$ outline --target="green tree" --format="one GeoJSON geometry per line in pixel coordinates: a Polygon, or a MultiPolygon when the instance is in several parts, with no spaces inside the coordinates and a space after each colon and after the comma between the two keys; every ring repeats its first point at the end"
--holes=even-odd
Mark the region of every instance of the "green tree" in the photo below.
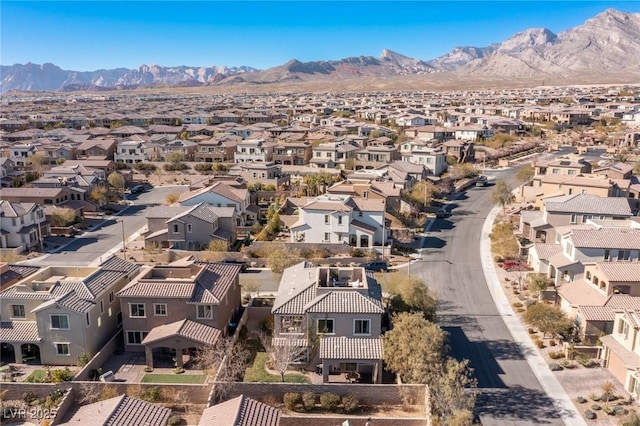
{"type": "Polygon", "coordinates": [[[57,165],[61,165],[67,160],[64,157],[60,157],[56,159],[56,163],[57,165]]]}
{"type": "Polygon", "coordinates": [[[447,360],[439,365],[440,369],[429,385],[430,399],[432,410],[432,414],[435,418],[434,425],[459,426],[464,426],[471,425],[473,421],[473,411],[476,399],[476,394],[467,390],[476,386],[477,382],[473,377],[473,371],[469,366],[469,360],[458,361],[452,358],[447,358],[447,360]]]}
{"type": "Polygon", "coordinates": [[[383,335],[384,361],[389,370],[399,375],[404,383],[425,384],[430,383],[444,357],[446,334],[442,329],[435,324],[426,320],[421,313],[401,313],[393,316],[393,328],[383,335]]]}
{"type": "Polygon", "coordinates": [[[300,254],[295,250],[286,249],[288,248],[280,243],[269,248],[266,261],[267,266],[275,273],[282,273],[287,268],[300,261],[300,254]]]}
{"type": "Polygon", "coordinates": [[[425,319],[429,321],[435,321],[436,313],[437,300],[435,296],[429,289],[425,282],[415,277],[411,277],[405,274],[399,274],[378,273],[375,277],[380,283],[384,291],[391,294],[390,301],[390,309],[392,313],[408,312],[413,313],[422,313],[425,319]]]}
{"type": "Polygon", "coordinates": [[[101,185],[93,187],[93,188],[90,193],[90,199],[100,206],[106,203],[107,197],[107,188],[101,185]]]}
{"type": "Polygon", "coordinates": [[[569,334],[573,326],[572,322],[559,308],[543,303],[535,303],[537,304],[530,305],[524,315],[524,320],[530,325],[536,328],[543,333],[543,337],[569,334]]]}
{"type": "Polygon", "coordinates": [[[547,289],[552,282],[545,274],[539,273],[528,274],[527,280],[528,278],[528,287],[533,293],[535,295],[539,298],[542,294],[543,291],[547,289]]]}
{"type": "Polygon", "coordinates": [[[519,169],[516,175],[516,179],[521,182],[525,183],[529,181],[533,178],[535,170],[533,166],[529,165],[530,166],[526,166],[519,169]]]}
{"type": "Polygon", "coordinates": [[[50,221],[52,226],[57,227],[64,227],[73,224],[75,221],[76,216],[74,210],[70,208],[57,208],[50,214],[50,221]]]}
{"type": "Polygon", "coordinates": [[[415,206],[419,206],[423,210],[430,205],[434,198],[439,192],[438,188],[429,181],[424,180],[417,183],[412,190],[406,193],[406,198],[409,202],[415,206]]]}
{"type": "Polygon", "coordinates": [[[502,180],[498,180],[495,185],[491,193],[492,200],[495,204],[499,204],[502,208],[504,215],[506,206],[508,205],[513,201],[514,197],[512,193],[512,189],[506,181],[502,180]]]}
{"type": "Polygon", "coordinates": [[[110,186],[111,187],[115,189],[116,191],[121,193],[124,191],[125,181],[123,175],[117,172],[113,172],[108,175],[107,180],[110,186]]]}

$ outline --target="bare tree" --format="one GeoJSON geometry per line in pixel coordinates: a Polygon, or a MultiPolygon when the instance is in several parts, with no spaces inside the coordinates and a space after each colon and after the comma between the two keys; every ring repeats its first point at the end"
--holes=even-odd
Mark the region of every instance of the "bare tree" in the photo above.
{"type": "Polygon", "coordinates": [[[285,382],[285,374],[291,365],[303,359],[306,351],[306,347],[297,346],[297,339],[288,337],[282,338],[272,338],[263,332],[259,332],[259,338],[266,351],[270,354],[271,359],[273,363],[273,369],[277,371],[280,374],[281,382],[285,382]]]}
{"type": "Polygon", "coordinates": [[[251,354],[244,344],[238,341],[234,342],[233,338],[229,336],[225,338],[220,338],[215,345],[205,345],[201,347],[194,357],[194,365],[208,373],[215,372],[215,391],[217,398],[223,398],[232,388],[235,381],[241,379],[251,359],[251,354]]]}

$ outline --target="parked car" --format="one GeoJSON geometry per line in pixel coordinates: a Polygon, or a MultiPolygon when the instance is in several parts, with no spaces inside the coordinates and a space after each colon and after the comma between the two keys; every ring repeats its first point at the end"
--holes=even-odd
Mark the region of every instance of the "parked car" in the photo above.
{"type": "Polygon", "coordinates": [[[475,184],[476,187],[482,187],[486,186],[488,182],[488,178],[485,176],[479,176],[478,179],[475,184]]]}
{"type": "Polygon", "coordinates": [[[436,218],[444,218],[448,217],[449,213],[446,209],[447,208],[440,208],[436,213],[436,218]]]}
{"type": "Polygon", "coordinates": [[[385,261],[373,261],[364,265],[365,270],[376,272],[388,272],[388,263],[385,261]]]}
{"type": "Polygon", "coordinates": [[[521,261],[515,260],[505,260],[503,263],[502,268],[508,272],[513,271],[526,271],[531,269],[529,265],[519,262],[521,261]]]}
{"type": "Polygon", "coordinates": [[[136,185],[132,187],[131,192],[132,194],[145,192],[146,188],[144,185],[136,185]]]}

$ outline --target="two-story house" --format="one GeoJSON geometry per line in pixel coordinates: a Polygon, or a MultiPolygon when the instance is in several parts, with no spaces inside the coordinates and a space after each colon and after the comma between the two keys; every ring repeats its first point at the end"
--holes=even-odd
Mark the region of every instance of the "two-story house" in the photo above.
{"type": "Polygon", "coordinates": [[[355,159],[356,153],[361,149],[354,144],[345,140],[341,141],[327,142],[319,144],[312,149],[313,154],[309,165],[316,168],[345,168],[345,162],[349,159],[355,159]]]}
{"type": "Polygon", "coordinates": [[[17,170],[14,161],[7,157],[0,157],[0,184],[2,188],[14,187],[18,187],[22,185],[25,181],[25,172],[17,170]]]}
{"type": "Polygon", "coordinates": [[[205,203],[215,207],[235,207],[238,221],[237,226],[243,226],[251,222],[257,218],[248,209],[250,202],[250,195],[249,191],[241,186],[233,184],[231,181],[224,182],[218,181],[206,187],[184,193],[179,197],[178,204],[185,206],[194,206],[201,203],[205,203]]]}
{"type": "Polygon", "coordinates": [[[119,304],[114,295],[137,274],[139,266],[112,256],[98,267],[74,266],[50,266],[42,268],[0,293],[0,339],[3,351],[7,350],[13,353],[13,362],[30,362],[46,365],[76,365],[81,354],[95,355],[116,333],[122,321],[119,304]]]}
{"type": "Polygon", "coordinates": [[[263,163],[272,162],[273,158],[273,153],[275,145],[274,143],[268,142],[263,139],[246,139],[237,144],[234,158],[236,163],[251,162],[261,162],[263,163]]]}
{"type": "Polygon", "coordinates": [[[382,367],[382,340],[380,336],[382,327],[382,316],[385,312],[382,302],[382,295],[380,286],[371,273],[360,267],[313,267],[305,261],[286,269],[283,273],[277,295],[272,310],[274,317],[274,345],[282,345],[295,344],[305,351],[298,363],[314,365],[320,363],[324,382],[328,382],[330,373],[349,372],[356,372],[376,383],[380,383],[382,367]]]}
{"type": "Polygon", "coordinates": [[[315,198],[298,209],[298,221],[290,226],[292,242],[321,243],[345,243],[355,247],[369,248],[386,244],[388,237],[388,227],[384,217],[385,207],[385,200],[364,198],[340,194],[326,194],[315,198]]]}
{"type": "Polygon", "coordinates": [[[274,149],[273,160],[276,164],[293,165],[306,165],[312,157],[312,143],[305,141],[303,142],[281,142],[277,143],[274,149]]]}
{"type": "Polygon", "coordinates": [[[447,170],[446,154],[442,146],[435,146],[422,140],[416,139],[417,140],[408,141],[401,144],[400,149],[401,157],[402,161],[422,165],[426,170],[428,175],[439,176],[447,170]]]}
{"type": "Polygon", "coordinates": [[[236,264],[208,263],[188,258],[173,265],[157,265],[143,269],[127,286],[117,293],[123,314],[123,325],[125,350],[135,352],[145,351],[147,366],[153,368],[155,356],[173,356],[178,367],[183,367],[183,355],[190,355],[203,345],[215,345],[219,338],[225,335],[237,314],[241,304],[241,292],[238,278],[241,266],[236,264]]]}
{"type": "Polygon", "coordinates": [[[195,162],[212,162],[233,163],[237,145],[242,141],[242,138],[234,135],[222,135],[224,136],[214,137],[209,140],[205,140],[198,143],[198,147],[195,152],[194,156],[195,162]]]}
{"type": "Polygon", "coordinates": [[[44,209],[41,205],[32,203],[22,203],[0,200],[0,228],[2,231],[0,235],[0,247],[4,249],[14,249],[19,252],[29,251],[34,247],[39,246],[42,242],[44,238],[50,235],[50,227],[49,223],[45,218],[45,214],[44,209]]]}
{"type": "Polygon", "coordinates": [[[631,396],[636,399],[640,397],[640,318],[640,308],[636,308],[619,309],[615,311],[614,316],[613,332],[609,335],[604,336],[600,338],[603,348],[601,355],[603,362],[603,366],[607,368],[631,396]]]}
{"type": "Polygon", "coordinates": [[[151,158],[150,148],[144,142],[138,141],[127,141],[118,142],[116,151],[114,155],[114,160],[117,162],[121,162],[127,164],[133,164],[145,162],[148,162],[151,158]]]}
{"type": "Polygon", "coordinates": [[[173,247],[177,249],[194,250],[200,250],[206,248],[212,239],[226,241],[230,246],[235,241],[237,233],[236,218],[236,212],[234,207],[215,207],[208,204],[201,203],[194,206],[163,206],[150,209],[147,215],[147,225],[148,231],[145,235],[145,247],[173,247]]]}

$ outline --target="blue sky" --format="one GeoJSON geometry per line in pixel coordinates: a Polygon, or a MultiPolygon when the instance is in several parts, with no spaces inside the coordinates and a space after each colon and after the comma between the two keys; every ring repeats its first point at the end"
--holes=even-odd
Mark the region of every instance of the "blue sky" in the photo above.
{"type": "Polygon", "coordinates": [[[122,67],[135,68],[142,64],[205,66],[216,65],[236,66],[247,65],[262,69],[283,64],[293,58],[303,61],[338,59],[362,55],[379,56],[385,47],[410,57],[428,60],[444,54],[456,46],[469,45],[479,47],[502,41],[517,32],[534,27],[545,27],[557,33],[577,25],[610,7],[627,12],[640,12],[640,2],[560,1],[387,1],[297,1],[291,2],[251,1],[140,1],[97,1],[2,1],[0,8],[0,64],[52,62],[64,69],[80,71],[122,67]]]}

